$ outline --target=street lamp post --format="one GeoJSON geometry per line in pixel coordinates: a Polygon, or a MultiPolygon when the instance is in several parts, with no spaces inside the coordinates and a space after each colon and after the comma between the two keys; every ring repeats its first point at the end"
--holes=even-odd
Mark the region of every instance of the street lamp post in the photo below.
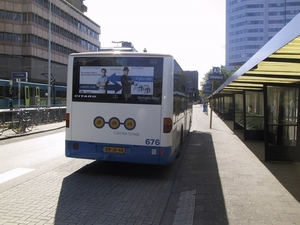
{"type": "Polygon", "coordinates": [[[51,70],[51,22],[52,18],[51,5],[51,0],[49,0],[49,23],[48,40],[48,97],[47,99],[48,107],[51,107],[51,76],[50,78],[51,70]]]}

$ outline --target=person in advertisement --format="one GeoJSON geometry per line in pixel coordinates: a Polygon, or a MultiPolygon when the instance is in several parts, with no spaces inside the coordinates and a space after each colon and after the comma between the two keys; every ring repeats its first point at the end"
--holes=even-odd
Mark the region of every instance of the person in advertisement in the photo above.
{"type": "Polygon", "coordinates": [[[129,69],[126,65],[123,70],[123,74],[121,78],[122,89],[122,93],[124,96],[126,102],[131,96],[131,85],[134,85],[134,83],[131,78],[131,77],[128,76],[129,70],[129,69]]]}
{"type": "Polygon", "coordinates": [[[103,94],[107,93],[107,85],[109,81],[108,82],[108,77],[106,75],[106,70],[107,69],[103,68],[101,70],[101,75],[98,79],[96,83],[97,85],[98,88],[99,86],[99,93],[105,93],[103,94]]]}

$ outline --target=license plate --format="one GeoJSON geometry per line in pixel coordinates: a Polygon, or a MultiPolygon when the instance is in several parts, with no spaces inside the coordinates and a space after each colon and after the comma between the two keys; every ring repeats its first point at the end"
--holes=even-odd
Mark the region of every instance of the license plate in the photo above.
{"type": "Polygon", "coordinates": [[[123,154],[125,153],[125,148],[115,147],[104,147],[104,152],[110,153],[114,153],[123,154]]]}

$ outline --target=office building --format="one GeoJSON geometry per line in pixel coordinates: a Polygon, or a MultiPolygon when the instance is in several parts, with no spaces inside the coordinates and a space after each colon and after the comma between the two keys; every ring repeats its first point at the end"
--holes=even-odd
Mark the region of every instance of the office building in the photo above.
{"type": "Polygon", "coordinates": [[[239,66],[245,63],[250,58],[281,29],[300,12],[300,0],[230,0],[226,0],[226,66],[239,66]]]}
{"type": "Polygon", "coordinates": [[[12,72],[28,72],[28,81],[33,82],[47,83],[49,70],[48,71],[49,59],[51,59],[50,68],[51,79],[55,79],[55,84],[66,84],[68,55],[76,52],[99,51],[100,47],[100,26],[84,15],[83,13],[87,11],[87,7],[83,4],[83,0],[29,0],[25,1],[21,0],[2,0],[0,3],[0,79],[10,79],[12,72]]]}

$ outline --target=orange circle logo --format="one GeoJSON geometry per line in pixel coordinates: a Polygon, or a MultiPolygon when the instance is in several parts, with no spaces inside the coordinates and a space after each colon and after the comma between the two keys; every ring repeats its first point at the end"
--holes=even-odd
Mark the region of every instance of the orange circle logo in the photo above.
{"type": "Polygon", "coordinates": [[[124,123],[124,127],[128,130],[133,130],[135,128],[136,124],[135,120],[131,118],[127,118],[129,119],[126,119],[124,123]]]}
{"type": "Polygon", "coordinates": [[[105,122],[103,118],[101,117],[96,117],[94,120],[94,126],[97,128],[102,128],[105,124],[105,122]]]}
{"type": "Polygon", "coordinates": [[[118,118],[114,117],[109,120],[109,125],[111,129],[115,129],[119,128],[120,124],[120,122],[118,118]]]}

